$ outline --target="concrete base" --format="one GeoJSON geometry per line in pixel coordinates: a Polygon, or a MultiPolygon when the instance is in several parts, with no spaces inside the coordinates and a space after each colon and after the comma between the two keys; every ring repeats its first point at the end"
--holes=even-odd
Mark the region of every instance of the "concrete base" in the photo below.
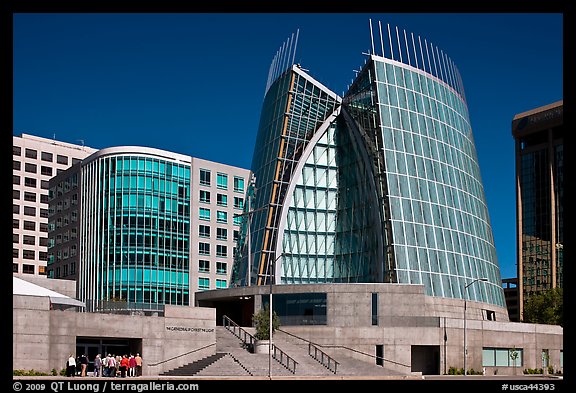
{"type": "Polygon", "coordinates": [[[268,354],[270,349],[270,341],[268,340],[256,340],[254,346],[254,353],[257,354],[268,354]]]}

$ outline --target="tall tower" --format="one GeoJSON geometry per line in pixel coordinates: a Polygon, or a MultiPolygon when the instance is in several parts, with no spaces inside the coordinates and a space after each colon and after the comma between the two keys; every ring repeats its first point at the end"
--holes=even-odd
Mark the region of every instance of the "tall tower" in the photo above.
{"type": "MultiPolygon", "coordinates": [[[[256,180],[256,193],[252,225],[251,262],[246,259],[247,244],[241,245],[237,272],[245,272],[246,265],[252,268],[251,284],[266,285],[271,274],[274,283],[379,282],[421,284],[430,296],[470,299],[505,307],[499,268],[461,77],[453,62],[439,49],[421,38],[391,30],[388,25],[388,34],[380,36],[378,51],[373,44],[364,66],[342,98],[314,79],[298,65],[289,65],[269,84],[264,101],[252,167],[256,180]],[[468,283],[480,281],[468,288],[468,283]]],[[[246,285],[245,275],[236,276],[236,285],[246,285]]]]}
{"type": "Polygon", "coordinates": [[[520,317],[523,321],[524,304],[529,296],[552,288],[563,288],[563,120],[563,100],[513,116],[512,133],[515,140],[516,168],[517,236],[517,258],[520,317]]]}

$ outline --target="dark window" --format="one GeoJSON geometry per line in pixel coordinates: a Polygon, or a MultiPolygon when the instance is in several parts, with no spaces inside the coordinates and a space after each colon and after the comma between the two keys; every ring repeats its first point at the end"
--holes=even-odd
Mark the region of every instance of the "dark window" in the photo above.
{"type": "Polygon", "coordinates": [[[19,227],[19,220],[17,219],[13,219],[13,228],[14,228],[18,229],[19,227]]]}
{"type": "Polygon", "coordinates": [[[45,166],[41,166],[41,174],[43,175],[52,176],[53,170],[51,167],[45,166]]]}
{"type": "Polygon", "coordinates": [[[49,200],[47,199],[49,199],[47,194],[41,194],[40,197],[40,202],[43,203],[48,204],[49,200]]]}
{"type": "Polygon", "coordinates": [[[200,190],[200,202],[206,203],[210,203],[210,192],[205,190],[200,190]]]}
{"type": "Polygon", "coordinates": [[[199,225],[199,237],[209,238],[210,236],[210,226],[204,225],[199,225]]]}
{"type": "Polygon", "coordinates": [[[51,153],[46,152],[42,152],[41,155],[41,160],[51,162],[53,161],[53,154],[51,153]]]}
{"type": "Polygon", "coordinates": [[[24,185],[30,187],[36,187],[37,182],[36,179],[27,177],[25,177],[24,185]]]}
{"type": "Polygon", "coordinates": [[[210,262],[207,260],[199,260],[199,272],[202,272],[206,273],[210,272],[210,262]]]}
{"type": "Polygon", "coordinates": [[[17,234],[13,234],[13,243],[19,243],[19,235],[17,234]]]}
{"type": "Polygon", "coordinates": [[[27,235],[23,235],[23,244],[30,245],[35,245],[35,237],[33,236],[27,235]]]}
{"type": "Polygon", "coordinates": [[[21,154],[21,148],[18,146],[13,146],[13,155],[20,156],[21,154]]]}
{"type": "Polygon", "coordinates": [[[13,190],[13,199],[20,199],[20,191],[18,190],[13,190]]]}
{"type": "Polygon", "coordinates": [[[39,240],[40,247],[41,246],[48,246],[48,238],[44,237],[40,237],[39,240]]]}
{"type": "Polygon", "coordinates": [[[200,169],[200,184],[203,185],[209,186],[211,183],[210,175],[210,171],[208,170],[200,169]]]}
{"type": "Polygon", "coordinates": [[[18,273],[18,265],[17,263],[13,263],[13,273],[18,273]]]}
{"type": "Polygon", "coordinates": [[[37,151],[32,149],[25,149],[25,156],[28,158],[32,158],[36,159],[37,157],[37,151]]]}
{"type": "Polygon", "coordinates": [[[39,260],[43,261],[47,261],[47,252],[40,251],[39,254],[39,260]]]}
{"type": "Polygon", "coordinates": [[[29,173],[37,173],[37,164],[25,163],[25,171],[29,173]]]}
{"type": "Polygon", "coordinates": [[[47,233],[48,231],[48,224],[46,223],[40,223],[40,232],[44,232],[47,233]]]}
{"type": "Polygon", "coordinates": [[[35,221],[31,221],[25,220],[24,223],[24,229],[26,230],[30,230],[34,231],[36,228],[36,223],[35,221]]]}
{"type": "Polygon", "coordinates": [[[31,216],[35,216],[36,214],[36,207],[24,206],[24,215],[31,216]]]}
{"type": "Polygon", "coordinates": [[[36,202],[37,197],[36,194],[37,193],[30,192],[26,192],[25,190],[24,195],[24,199],[25,201],[36,202]]]}
{"type": "Polygon", "coordinates": [[[24,264],[23,263],[23,268],[22,272],[26,274],[34,274],[34,265],[24,264]]]}
{"type": "Polygon", "coordinates": [[[82,161],[81,159],[76,158],[72,158],[72,165],[73,165],[82,161]]]}
{"type": "Polygon", "coordinates": [[[15,214],[19,214],[20,210],[20,206],[16,204],[13,204],[13,213],[15,214]]]}
{"type": "Polygon", "coordinates": [[[13,161],[13,170],[20,170],[21,166],[21,165],[20,161],[14,160],[13,161]]]}
{"type": "Polygon", "coordinates": [[[68,164],[68,157],[66,156],[61,155],[57,155],[57,163],[62,164],[68,164]]]}
{"type": "Polygon", "coordinates": [[[41,180],[41,189],[48,190],[49,188],[49,182],[45,180],[41,180]]]}
{"type": "Polygon", "coordinates": [[[372,324],[373,326],[378,325],[378,294],[376,293],[372,293],[372,324]]]}
{"type": "Polygon", "coordinates": [[[385,365],[384,364],[384,349],[383,345],[376,345],[376,365],[381,366],[385,365]]]}
{"type": "Polygon", "coordinates": [[[13,184],[21,185],[20,184],[20,176],[14,175],[13,176],[13,184]]]}
{"type": "Polygon", "coordinates": [[[35,251],[33,250],[23,250],[23,258],[25,259],[29,259],[34,260],[35,258],[35,251]]]}

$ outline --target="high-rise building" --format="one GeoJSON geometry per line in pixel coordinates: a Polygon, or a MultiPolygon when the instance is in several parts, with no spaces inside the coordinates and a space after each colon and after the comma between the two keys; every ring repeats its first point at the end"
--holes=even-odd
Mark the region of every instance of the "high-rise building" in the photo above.
{"type": "MultiPolygon", "coordinates": [[[[254,202],[247,206],[251,239],[242,233],[240,240],[241,256],[237,259],[233,279],[238,286],[274,283],[388,283],[423,284],[426,294],[436,297],[461,298],[505,307],[501,278],[462,81],[457,68],[443,52],[418,37],[393,35],[388,28],[388,36],[373,39],[372,51],[343,98],[337,95],[301,68],[282,59],[295,58],[282,49],[273,62],[263,105],[252,165],[255,189],[254,202]]],[[[282,48],[297,47],[290,42],[282,48]]],[[[242,228],[247,231],[247,219],[242,228]]]]}
{"type": "Polygon", "coordinates": [[[512,134],[515,140],[516,168],[517,240],[517,259],[520,317],[522,321],[524,305],[529,296],[553,288],[563,288],[563,121],[563,100],[515,115],[512,122],[512,134]]]}
{"type": "Polygon", "coordinates": [[[48,249],[48,185],[49,179],[97,150],[89,147],[40,137],[27,134],[13,135],[13,272],[18,273],[45,276],[46,272],[48,249]]]}
{"type": "Polygon", "coordinates": [[[242,213],[248,170],[152,148],[128,146],[102,149],[50,180],[50,214],[48,226],[50,231],[49,277],[76,279],[78,284],[78,297],[86,303],[88,311],[119,307],[135,310],[158,310],[163,304],[192,305],[194,291],[228,287],[232,265],[235,241],[240,221],[233,215],[242,213]]]}

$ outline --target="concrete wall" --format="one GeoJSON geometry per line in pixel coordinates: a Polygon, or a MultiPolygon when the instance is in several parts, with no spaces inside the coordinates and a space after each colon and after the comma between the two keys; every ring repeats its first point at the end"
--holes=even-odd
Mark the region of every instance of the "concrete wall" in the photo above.
{"type": "Polygon", "coordinates": [[[54,368],[59,371],[63,368],[68,357],[76,352],[76,340],[77,336],[86,337],[129,338],[142,340],[143,375],[157,375],[163,372],[215,353],[216,332],[215,327],[215,309],[165,305],[165,317],[153,316],[123,315],[96,313],[81,313],[66,311],[50,310],[49,298],[13,295],[13,369],[36,370],[47,372],[54,368]]]}
{"type": "Polygon", "coordinates": [[[29,282],[40,286],[47,289],[54,291],[69,297],[76,299],[76,280],[58,279],[52,279],[45,276],[40,275],[22,274],[13,274],[13,276],[29,282]]]}

